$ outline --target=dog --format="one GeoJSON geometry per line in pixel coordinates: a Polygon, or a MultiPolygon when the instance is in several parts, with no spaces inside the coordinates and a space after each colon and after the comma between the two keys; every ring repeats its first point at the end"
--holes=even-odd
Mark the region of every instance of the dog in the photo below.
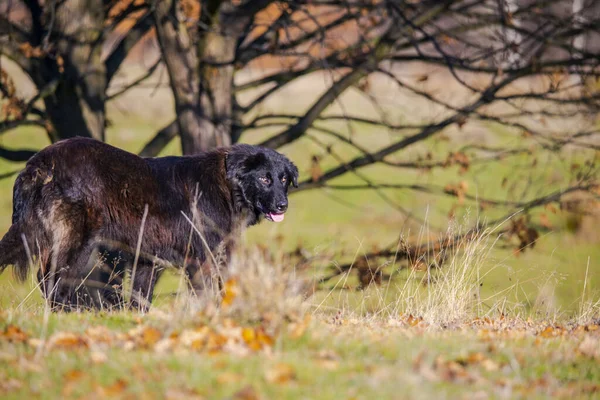
{"type": "Polygon", "coordinates": [[[212,268],[213,253],[222,250],[226,259],[238,230],[265,220],[281,222],[288,207],[288,187],[298,185],[298,169],[289,159],[274,150],[251,145],[241,144],[189,156],[143,158],[93,139],[76,137],[58,142],[42,150],[30,159],[14,183],[12,225],[0,242],[0,272],[11,264],[18,279],[25,280],[31,265],[39,265],[37,277],[44,296],[52,309],[105,308],[123,304],[122,287],[123,270],[130,269],[132,291],[129,303],[131,307],[147,310],[151,302],[154,285],[167,264],[184,268],[194,290],[201,291],[212,268]]]}

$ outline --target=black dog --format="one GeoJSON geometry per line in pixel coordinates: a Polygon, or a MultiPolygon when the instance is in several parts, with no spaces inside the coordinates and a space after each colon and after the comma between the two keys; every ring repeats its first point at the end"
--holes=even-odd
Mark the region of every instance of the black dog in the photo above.
{"type": "Polygon", "coordinates": [[[287,193],[290,183],[297,187],[298,169],[287,158],[273,150],[249,145],[236,145],[230,148],[222,148],[194,156],[153,158],[142,158],[93,139],[75,138],[62,141],[48,147],[31,158],[16,180],[14,187],[12,225],[0,243],[0,271],[12,264],[19,279],[24,279],[32,262],[39,264],[38,279],[45,297],[53,308],[102,307],[120,304],[122,299],[119,289],[124,265],[136,265],[133,273],[131,306],[147,308],[150,303],[154,286],[165,264],[170,263],[184,267],[195,289],[199,290],[208,269],[208,253],[224,247],[226,254],[230,249],[230,236],[240,228],[258,223],[262,217],[277,222],[282,221],[288,206],[287,193]]]}

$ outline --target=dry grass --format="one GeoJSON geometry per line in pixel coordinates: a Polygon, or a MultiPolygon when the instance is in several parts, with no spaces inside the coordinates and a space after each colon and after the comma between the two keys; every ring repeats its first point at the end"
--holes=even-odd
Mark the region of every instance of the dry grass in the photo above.
{"type": "MultiPolygon", "coordinates": [[[[435,271],[428,269],[421,282],[425,287],[425,292],[417,285],[404,285],[394,310],[396,314],[406,313],[421,317],[427,323],[433,326],[443,327],[458,324],[483,314],[483,305],[490,299],[482,299],[480,293],[480,284],[490,262],[490,252],[494,243],[494,229],[488,229],[465,241],[460,241],[451,248],[441,250],[450,254],[449,260],[435,271]]],[[[450,226],[448,233],[450,237],[463,234],[464,227],[458,226],[450,226]]],[[[414,270],[411,275],[415,274],[414,270]]]]}
{"type": "MultiPolygon", "coordinates": [[[[0,394],[5,398],[67,398],[125,396],[152,398],[303,398],[328,399],[343,397],[366,398],[394,398],[478,396],[518,397],[545,396],[592,396],[600,391],[597,381],[600,373],[598,302],[593,303],[588,295],[582,296],[577,324],[529,318],[525,315],[510,314],[508,307],[485,308],[478,287],[490,264],[496,265],[490,253],[495,245],[493,231],[485,231],[457,245],[442,268],[419,274],[416,270],[402,286],[397,279],[359,291],[341,291],[337,302],[319,307],[315,297],[303,299],[306,276],[297,272],[289,259],[241,242],[229,261],[229,269],[220,273],[224,289],[191,294],[181,273],[177,296],[172,301],[155,304],[148,314],[125,310],[96,313],[50,313],[39,310],[0,310],[0,358],[8,368],[0,368],[0,394]],[[358,305],[351,307],[348,297],[355,296],[358,305]]],[[[453,224],[447,233],[460,234],[464,228],[453,224]]],[[[493,304],[500,304],[506,293],[498,293],[493,304]]],[[[582,293],[591,292],[587,281],[582,293]]]]}
{"type": "MultiPolygon", "coordinates": [[[[421,323],[429,328],[438,329],[455,328],[471,324],[475,320],[483,319],[492,320],[499,318],[505,319],[560,323],[591,324],[600,322],[600,301],[597,290],[592,287],[586,276],[581,292],[578,310],[574,313],[565,312],[555,303],[554,292],[561,278],[552,273],[541,273],[525,282],[517,280],[509,286],[490,291],[482,291],[483,284],[495,270],[505,268],[506,259],[495,259],[494,247],[499,243],[498,232],[506,222],[470,235],[465,239],[454,242],[435,253],[422,256],[417,260],[410,260],[409,268],[403,268],[393,259],[388,266],[379,266],[391,271],[390,279],[379,285],[373,284],[363,290],[352,290],[349,284],[355,271],[351,267],[327,293],[309,300],[314,314],[326,318],[331,317],[348,320],[358,321],[362,324],[401,323],[421,323]],[[538,286],[537,296],[532,299],[522,286],[527,283],[538,286]]],[[[443,237],[455,237],[465,235],[471,225],[465,217],[464,223],[451,223],[443,237]]],[[[425,229],[419,233],[420,240],[431,236],[425,229]]]]}

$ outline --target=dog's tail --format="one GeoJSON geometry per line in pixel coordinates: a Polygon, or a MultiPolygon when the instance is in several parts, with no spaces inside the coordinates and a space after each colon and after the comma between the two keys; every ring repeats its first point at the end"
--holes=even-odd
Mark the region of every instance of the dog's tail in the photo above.
{"type": "Polygon", "coordinates": [[[21,231],[18,226],[13,224],[0,242],[0,273],[4,271],[8,266],[12,265],[16,277],[21,281],[25,280],[29,271],[29,261],[24,243],[24,239],[21,236],[21,231]]]}
{"type": "Polygon", "coordinates": [[[0,242],[0,274],[11,264],[16,277],[22,282],[28,276],[30,262],[23,235],[24,215],[27,205],[27,196],[23,193],[22,174],[17,179],[14,186],[13,197],[13,208],[12,225],[0,242]]]}

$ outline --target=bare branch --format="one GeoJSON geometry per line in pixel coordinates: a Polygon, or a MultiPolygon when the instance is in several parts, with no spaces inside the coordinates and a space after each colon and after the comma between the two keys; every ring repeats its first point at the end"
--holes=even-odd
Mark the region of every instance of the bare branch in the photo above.
{"type": "Polygon", "coordinates": [[[135,25],[129,30],[125,36],[105,59],[107,82],[110,82],[131,50],[139,41],[143,37],[153,28],[153,22],[149,12],[139,18],[135,25]]]}
{"type": "Polygon", "coordinates": [[[0,158],[4,158],[6,160],[15,162],[19,162],[26,161],[34,155],[35,155],[37,151],[33,150],[26,149],[10,150],[0,146],[0,158]]]}
{"type": "Polygon", "coordinates": [[[131,89],[138,86],[152,76],[155,71],[161,64],[163,58],[159,58],[144,74],[130,83],[126,85],[121,88],[116,92],[111,94],[112,95],[107,96],[106,101],[109,101],[114,99],[131,89]]]}
{"type": "Polygon", "coordinates": [[[161,129],[143,148],[139,153],[140,156],[145,157],[154,157],[158,156],[161,151],[176,137],[179,132],[176,120],[169,124],[161,129]]]}
{"type": "Polygon", "coordinates": [[[261,143],[261,146],[276,148],[300,138],[304,133],[327,107],[337,100],[340,94],[348,88],[352,86],[362,78],[368,74],[367,65],[356,69],[348,73],[334,84],[320,97],[300,120],[294,125],[285,131],[274,136],[261,143]]]}

